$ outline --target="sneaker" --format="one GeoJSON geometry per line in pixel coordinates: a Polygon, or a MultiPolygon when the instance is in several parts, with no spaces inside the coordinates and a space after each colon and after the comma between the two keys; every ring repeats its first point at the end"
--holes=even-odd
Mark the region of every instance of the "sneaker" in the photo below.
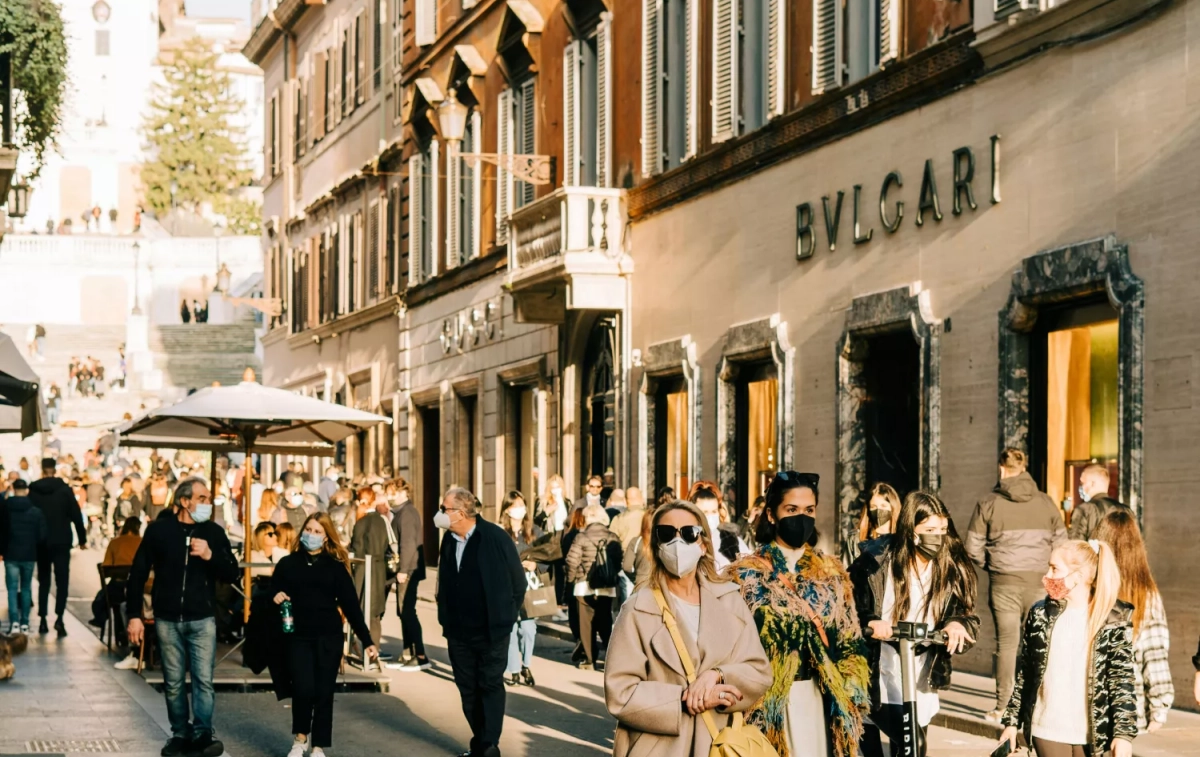
{"type": "Polygon", "coordinates": [[[160,753],[162,757],[180,757],[189,753],[191,746],[191,742],[186,739],[178,737],[172,737],[162,749],[160,753]]]}
{"type": "Polygon", "coordinates": [[[380,651],[377,656],[378,661],[386,663],[390,662],[395,660],[395,656],[390,653],[380,651]]]}
{"type": "Polygon", "coordinates": [[[325,757],[325,753],[321,747],[314,747],[311,753],[311,757],[325,757]]]}
{"type": "Polygon", "coordinates": [[[124,659],[114,664],[114,669],[121,670],[135,670],[138,666],[138,660],[136,656],[131,654],[124,659]]]}
{"type": "Polygon", "coordinates": [[[308,747],[308,742],[305,740],[296,739],[293,743],[287,757],[303,757],[308,747]]]}
{"type": "Polygon", "coordinates": [[[995,724],[1001,724],[1003,713],[1000,709],[995,709],[985,714],[984,717],[985,721],[995,724]]]}
{"type": "Polygon", "coordinates": [[[193,740],[189,752],[189,757],[219,757],[224,754],[224,747],[222,742],[214,738],[211,733],[205,733],[193,740]]]}
{"type": "Polygon", "coordinates": [[[396,663],[388,664],[387,667],[406,673],[413,673],[428,670],[433,667],[431,661],[426,657],[414,657],[406,662],[398,664],[396,663]]]}
{"type": "Polygon", "coordinates": [[[30,630],[30,627],[28,623],[23,623],[20,627],[20,632],[24,634],[28,634],[30,630]]]}
{"type": "Polygon", "coordinates": [[[583,661],[576,664],[578,670],[586,671],[590,671],[594,669],[593,664],[583,661]]]}

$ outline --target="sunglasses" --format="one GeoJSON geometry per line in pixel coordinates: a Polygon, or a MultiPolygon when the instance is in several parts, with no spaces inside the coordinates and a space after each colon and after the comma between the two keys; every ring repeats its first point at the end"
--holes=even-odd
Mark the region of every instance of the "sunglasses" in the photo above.
{"type": "Polygon", "coordinates": [[[694,544],[700,539],[703,534],[703,530],[701,526],[695,525],[690,525],[679,527],[659,524],[654,527],[654,534],[659,544],[665,544],[674,540],[678,534],[686,544],[694,544]]]}
{"type": "Polygon", "coordinates": [[[812,489],[816,491],[820,479],[819,474],[790,471],[781,471],[776,475],[776,479],[783,482],[792,483],[797,483],[812,489]]]}

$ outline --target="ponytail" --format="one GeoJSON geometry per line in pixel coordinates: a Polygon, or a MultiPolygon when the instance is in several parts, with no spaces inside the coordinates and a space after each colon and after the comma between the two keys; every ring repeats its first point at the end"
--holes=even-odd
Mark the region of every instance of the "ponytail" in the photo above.
{"type": "Polygon", "coordinates": [[[1121,583],[1120,572],[1111,547],[1108,543],[1095,540],[1086,543],[1096,553],[1096,570],[1090,599],[1088,621],[1089,637],[1094,640],[1107,621],[1118,599],[1121,583]]]}
{"type": "Polygon", "coordinates": [[[1118,599],[1121,586],[1120,572],[1111,547],[1108,543],[1096,540],[1072,540],[1062,545],[1063,557],[1071,566],[1075,567],[1091,586],[1088,614],[1088,626],[1089,640],[1094,640],[1106,623],[1118,599]]]}

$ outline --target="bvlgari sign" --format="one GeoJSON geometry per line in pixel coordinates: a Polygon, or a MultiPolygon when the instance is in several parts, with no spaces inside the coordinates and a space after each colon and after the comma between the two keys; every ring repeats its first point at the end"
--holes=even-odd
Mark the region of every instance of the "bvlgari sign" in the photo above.
{"type": "MultiPolygon", "coordinates": [[[[823,239],[831,253],[837,249],[845,192],[838,189],[835,199],[828,195],[821,197],[820,209],[823,225],[812,203],[804,202],[796,207],[796,256],[799,261],[812,257],[820,241],[818,231],[824,231],[823,239]]],[[[977,168],[975,154],[971,147],[961,147],[951,152],[952,177],[952,215],[961,215],[966,208],[973,211],[977,208],[975,187],[977,168]]],[[[878,221],[886,233],[893,234],[900,229],[905,213],[905,203],[897,197],[905,182],[899,170],[893,170],[884,177],[878,193],[878,221]]],[[[925,160],[914,223],[919,227],[924,226],[929,218],[939,223],[944,217],[935,175],[934,159],[925,160]]],[[[852,212],[852,242],[857,245],[871,241],[875,232],[862,207],[863,185],[853,185],[852,212]]],[[[1000,203],[1000,135],[992,135],[990,139],[990,203],[1000,203]]]]}

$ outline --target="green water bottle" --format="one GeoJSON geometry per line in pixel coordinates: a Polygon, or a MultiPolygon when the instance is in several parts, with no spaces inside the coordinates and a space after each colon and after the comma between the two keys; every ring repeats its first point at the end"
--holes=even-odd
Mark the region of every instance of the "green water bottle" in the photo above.
{"type": "Polygon", "coordinates": [[[290,600],[284,600],[281,604],[281,614],[284,633],[290,633],[294,632],[295,625],[292,610],[292,606],[290,600]]]}

